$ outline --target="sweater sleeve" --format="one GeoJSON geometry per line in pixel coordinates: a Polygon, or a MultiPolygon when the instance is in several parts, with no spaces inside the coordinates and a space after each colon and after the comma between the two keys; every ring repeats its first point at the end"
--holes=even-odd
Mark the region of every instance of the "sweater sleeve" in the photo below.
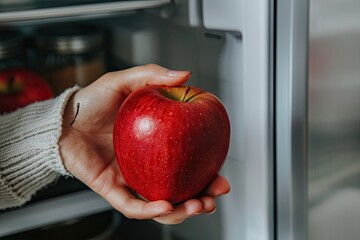
{"type": "Polygon", "coordinates": [[[73,93],[80,88],[74,87],[67,90],[56,98],[49,100],[35,103],[11,113],[0,116],[0,209],[12,207],[21,205],[28,201],[35,192],[55,180],[62,175],[67,176],[71,176],[64,167],[60,155],[58,142],[61,135],[62,127],[62,116],[66,103],[73,93]]]}

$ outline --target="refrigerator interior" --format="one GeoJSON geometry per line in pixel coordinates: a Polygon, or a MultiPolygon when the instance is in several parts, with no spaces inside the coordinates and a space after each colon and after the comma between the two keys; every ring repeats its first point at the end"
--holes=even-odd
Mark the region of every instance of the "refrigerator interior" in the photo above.
{"type": "MultiPolygon", "coordinates": [[[[228,157],[221,173],[229,179],[231,186],[231,192],[217,201],[218,209],[215,214],[196,217],[176,226],[155,226],[161,228],[163,240],[171,240],[173,235],[180,239],[188,240],[199,239],[218,240],[257,239],[262,240],[273,239],[274,235],[273,143],[272,57],[273,5],[272,1],[256,0],[241,1],[231,0],[224,2],[216,1],[177,0],[173,1],[107,1],[103,4],[99,1],[73,1],[70,5],[48,6],[40,1],[25,1],[28,5],[9,5],[0,12],[0,27],[13,27],[21,30],[27,37],[31,37],[35,29],[40,26],[63,23],[68,24],[78,22],[96,25],[104,30],[106,37],[107,66],[109,71],[150,63],[156,63],[172,69],[184,69],[192,71],[192,76],[188,84],[201,87],[216,94],[224,103],[229,113],[231,124],[231,144],[228,157]],[[37,2],[38,6],[30,3],[37,2]],[[96,8],[91,6],[95,2],[96,8]]],[[[109,210],[110,206],[87,189],[37,202],[20,208],[0,213],[0,237],[64,220],[109,210]]],[[[30,59],[35,59],[37,54],[30,51],[30,59]]],[[[8,1],[0,1],[1,5],[8,1]]],[[[34,63],[29,61],[30,66],[34,63]]]]}

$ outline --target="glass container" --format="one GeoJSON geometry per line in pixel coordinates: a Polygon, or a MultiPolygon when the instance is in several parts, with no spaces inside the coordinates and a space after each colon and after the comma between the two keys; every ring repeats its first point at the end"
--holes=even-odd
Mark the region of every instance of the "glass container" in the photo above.
{"type": "Polygon", "coordinates": [[[102,46],[103,42],[103,35],[101,31],[91,26],[54,26],[38,29],[35,39],[35,43],[39,54],[39,64],[38,62],[39,71],[51,86],[55,94],[58,95],[66,89],[76,84],[81,87],[85,87],[98,78],[105,72],[104,54],[102,46]]]}

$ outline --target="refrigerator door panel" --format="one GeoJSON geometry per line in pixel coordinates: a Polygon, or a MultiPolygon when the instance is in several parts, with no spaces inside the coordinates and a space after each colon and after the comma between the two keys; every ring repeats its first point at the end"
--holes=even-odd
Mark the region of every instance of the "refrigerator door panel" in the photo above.
{"type": "Polygon", "coordinates": [[[311,0],[307,1],[277,1],[276,81],[276,164],[277,238],[281,240],[307,239],[312,240],[359,239],[360,229],[360,117],[359,105],[360,99],[360,26],[360,2],[355,0],[336,1],[311,0]]]}
{"type": "Polygon", "coordinates": [[[309,33],[309,156],[308,169],[309,173],[308,184],[309,192],[308,196],[309,206],[309,240],[330,240],[341,239],[352,240],[359,239],[360,231],[360,90],[360,2],[355,0],[332,1],[316,0],[310,0],[309,33]]]}

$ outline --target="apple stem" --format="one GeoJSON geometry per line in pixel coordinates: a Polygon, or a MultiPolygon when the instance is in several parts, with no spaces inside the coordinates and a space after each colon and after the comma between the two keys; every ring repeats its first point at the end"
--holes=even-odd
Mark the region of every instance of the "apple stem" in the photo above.
{"type": "Polygon", "coordinates": [[[14,85],[15,80],[15,76],[11,74],[11,75],[8,76],[7,85],[7,89],[8,87],[9,92],[12,92],[14,85]]]}
{"type": "Polygon", "coordinates": [[[185,102],[186,101],[186,97],[189,91],[190,91],[190,87],[188,86],[186,86],[184,93],[180,100],[181,102],[185,102]]]}

